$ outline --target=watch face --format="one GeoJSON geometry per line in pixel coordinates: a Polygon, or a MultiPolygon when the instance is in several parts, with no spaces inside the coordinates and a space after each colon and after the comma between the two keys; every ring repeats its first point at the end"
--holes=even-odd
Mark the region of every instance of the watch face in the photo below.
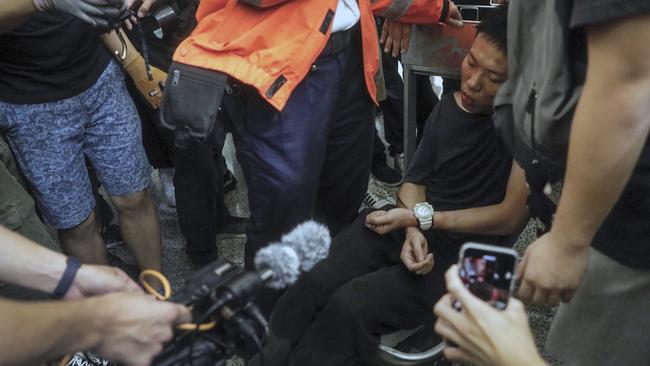
{"type": "Polygon", "coordinates": [[[418,217],[427,217],[432,215],[433,214],[433,210],[427,205],[417,205],[419,206],[415,207],[414,212],[418,217]]]}

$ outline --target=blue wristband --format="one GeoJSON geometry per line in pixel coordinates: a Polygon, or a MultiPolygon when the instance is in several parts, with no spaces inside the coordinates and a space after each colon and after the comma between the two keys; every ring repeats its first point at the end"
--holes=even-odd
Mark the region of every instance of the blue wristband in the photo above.
{"type": "Polygon", "coordinates": [[[62,299],[70,288],[77,273],[77,272],[81,265],[81,262],[77,258],[73,257],[68,257],[66,263],[66,267],[63,274],[56,287],[54,291],[50,297],[54,299],[62,299]]]}

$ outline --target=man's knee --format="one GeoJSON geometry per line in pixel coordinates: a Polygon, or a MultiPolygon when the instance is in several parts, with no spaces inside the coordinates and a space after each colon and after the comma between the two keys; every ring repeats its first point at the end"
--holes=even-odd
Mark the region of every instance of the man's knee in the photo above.
{"type": "Polygon", "coordinates": [[[141,212],[147,208],[150,204],[150,198],[147,191],[143,190],[132,194],[120,196],[111,196],[111,200],[120,214],[127,214],[141,212]]]}
{"type": "Polygon", "coordinates": [[[58,230],[59,235],[63,235],[65,237],[72,237],[70,238],[79,237],[85,237],[94,231],[98,232],[100,230],[95,211],[93,210],[86,219],[85,219],[80,223],[70,228],[58,230]]]}

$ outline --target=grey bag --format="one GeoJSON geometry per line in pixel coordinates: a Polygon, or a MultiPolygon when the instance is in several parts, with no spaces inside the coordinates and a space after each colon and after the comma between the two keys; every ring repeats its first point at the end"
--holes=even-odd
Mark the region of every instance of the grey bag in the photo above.
{"type": "Polygon", "coordinates": [[[495,111],[494,120],[498,132],[519,164],[528,172],[533,167],[537,172],[538,178],[552,183],[557,181],[563,176],[566,159],[571,122],[578,99],[582,89],[580,77],[576,77],[575,65],[571,58],[569,21],[570,21],[572,2],[564,0],[519,0],[510,2],[508,18],[508,80],[503,84],[495,98],[495,111]]]}

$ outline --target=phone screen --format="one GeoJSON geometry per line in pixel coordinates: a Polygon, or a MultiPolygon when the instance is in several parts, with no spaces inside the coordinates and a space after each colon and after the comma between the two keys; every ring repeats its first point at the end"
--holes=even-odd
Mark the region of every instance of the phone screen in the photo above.
{"type": "Polygon", "coordinates": [[[474,248],[467,248],[461,261],[460,276],[466,287],[476,296],[487,302],[496,308],[502,310],[506,308],[514,275],[514,270],[516,262],[516,258],[510,254],[495,252],[474,248]]]}

